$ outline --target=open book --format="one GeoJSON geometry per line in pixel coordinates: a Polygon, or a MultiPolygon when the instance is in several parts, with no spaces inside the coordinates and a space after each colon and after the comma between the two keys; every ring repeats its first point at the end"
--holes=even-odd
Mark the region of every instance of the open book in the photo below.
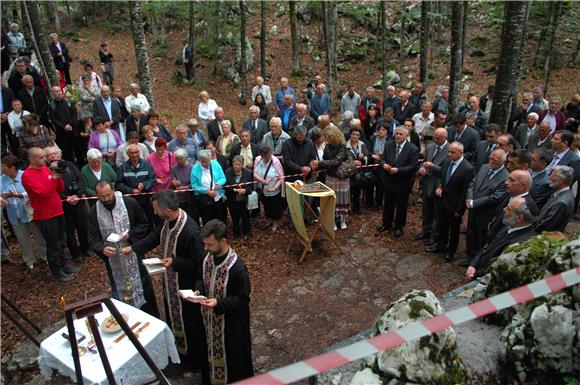
{"type": "Polygon", "coordinates": [[[106,241],[114,243],[117,243],[127,235],[129,231],[127,230],[121,234],[112,233],[107,237],[106,241]]]}
{"type": "Polygon", "coordinates": [[[190,300],[195,303],[200,302],[207,299],[207,297],[199,295],[195,295],[193,290],[188,289],[186,290],[179,290],[179,295],[183,297],[184,299],[189,300],[190,300]]]}

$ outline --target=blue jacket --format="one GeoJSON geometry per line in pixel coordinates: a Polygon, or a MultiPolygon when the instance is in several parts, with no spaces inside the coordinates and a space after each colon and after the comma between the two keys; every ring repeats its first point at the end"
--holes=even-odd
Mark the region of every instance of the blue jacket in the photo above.
{"type": "Polygon", "coordinates": [[[317,122],[319,116],[328,113],[330,110],[330,100],[328,95],[324,94],[320,95],[314,94],[311,99],[310,104],[310,114],[313,119],[317,122]]]}
{"type": "Polygon", "coordinates": [[[4,199],[10,204],[6,207],[7,216],[10,223],[14,225],[29,223],[31,219],[25,208],[25,203],[28,199],[28,195],[22,184],[22,179],[23,171],[18,169],[18,174],[14,180],[7,175],[0,176],[0,192],[14,192],[24,194],[24,198],[8,198],[4,199]]]}
{"type": "MultiPolygon", "coordinates": [[[[195,190],[195,195],[208,194],[208,190],[206,186],[202,186],[201,182],[203,173],[202,174],[202,169],[201,162],[197,162],[193,167],[191,173],[191,188],[195,190]]],[[[226,182],[226,178],[222,168],[219,163],[215,160],[211,160],[210,165],[213,176],[213,184],[216,185],[216,184],[220,186],[218,193],[220,197],[224,195],[224,191],[222,187],[226,182]]]]}

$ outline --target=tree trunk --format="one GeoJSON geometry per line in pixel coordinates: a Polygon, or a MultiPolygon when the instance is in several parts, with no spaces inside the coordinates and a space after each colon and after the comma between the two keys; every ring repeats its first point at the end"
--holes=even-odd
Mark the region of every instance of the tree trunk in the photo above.
{"type": "Polygon", "coordinates": [[[402,79],[403,73],[403,68],[405,64],[405,56],[406,40],[405,38],[406,34],[405,30],[406,28],[406,24],[407,8],[408,4],[405,2],[401,11],[400,20],[400,29],[399,33],[400,33],[399,37],[400,41],[399,54],[399,73],[402,79]]]}
{"type": "Polygon", "coordinates": [[[245,1],[243,0],[239,0],[240,14],[240,21],[241,19],[240,28],[240,52],[239,71],[241,88],[239,101],[241,105],[245,105],[247,96],[247,85],[246,62],[246,23],[247,15],[245,1]]]}
{"type": "Polygon", "coordinates": [[[159,17],[160,17],[160,22],[161,40],[161,44],[162,46],[166,46],[167,44],[166,29],[166,25],[167,19],[164,13],[162,12],[159,17]]]}
{"type": "Polygon", "coordinates": [[[60,29],[60,20],[58,12],[54,0],[48,0],[44,2],[46,14],[50,25],[57,29],[57,30],[60,29]]]}
{"type": "Polygon", "coordinates": [[[262,0],[260,3],[261,20],[260,27],[260,64],[261,76],[263,79],[267,79],[266,54],[266,37],[267,31],[266,8],[266,1],[262,0]]]}
{"type": "Polygon", "coordinates": [[[189,42],[191,49],[192,54],[191,55],[191,66],[192,64],[191,73],[191,81],[194,82],[195,80],[196,53],[196,49],[195,26],[195,18],[194,1],[190,1],[189,4],[189,42]]]}
{"type": "Polygon", "coordinates": [[[55,66],[48,46],[48,40],[43,30],[40,15],[39,3],[36,1],[25,1],[25,10],[30,27],[33,33],[30,36],[34,47],[36,48],[38,59],[41,65],[44,76],[51,87],[59,85],[59,81],[55,66]]]}
{"type": "Polygon", "coordinates": [[[67,16],[70,18],[71,16],[71,9],[69,1],[67,1],[65,0],[64,3],[66,7],[67,16]]]}
{"type": "Polygon", "coordinates": [[[548,45],[548,51],[545,62],[544,67],[544,76],[545,80],[544,85],[544,95],[548,95],[548,90],[553,60],[553,56],[554,52],[553,48],[555,44],[557,30],[561,13],[562,3],[561,1],[557,1],[552,4],[553,6],[552,8],[550,33],[548,45]]]}
{"type": "Polygon", "coordinates": [[[377,5],[378,6],[377,26],[377,30],[376,37],[381,36],[375,40],[375,62],[378,62],[380,57],[381,53],[384,54],[384,41],[383,36],[384,36],[382,31],[383,21],[385,17],[385,6],[383,1],[379,1],[377,5]]]}
{"type": "Polygon", "coordinates": [[[300,74],[299,45],[300,45],[299,40],[297,29],[296,2],[294,1],[289,1],[289,14],[290,18],[291,38],[292,60],[292,75],[299,76],[300,74]]]}
{"type": "Polygon", "coordinates": [[[322,1],[320,6],[321,8],[321,15],[320,32],[319,47],[322,51],[326,46],[326,29],[325,25],[326,21],[325,22],[326,16],[326,2],[322,1]]]}
{"type": "Polygon", "coordinates": [[[380,12],[381,16],[379,27],[380,28],[382,59],[381,62],[382,66],[382,85],[383,97],[386,97],[388,84],[387,83],[387,56],[386,43],[387,39],[386,20],[386,11],[385,2],[381,0],[380,5],[380,12]]]}
{"type": "Polygon", "coordinates": [[[150,26],[152,37],[152,43],[156,45],[160,43],[159,33],[158,24],[158,16],[153,14],[150,18],[150,26]]]}
{"type": "MultiPolygon", "coordinates": [[[[21,1],[19,2],[20,6],[20,10],[21,18],[19,25],[21,27],[21,31],[26,38],[27,38],[33,34],[32,30],[31,29],[31,25],[29,22],[27,14],[26,5],[26,1],[21,1]]],[[[31,43],[27,45],[31,46],[31,43]]]]}
{"type": "Polygon", "coordinates": [[[462,67],[463,67],[465,56],[465,49],[466,35],[467,25],[469,6],[468,7],[469,3],[468,1],[463,1],[463,23],[461,40],[462,50],[462,63],[461,61],[462,67]]]}
{"type": "Polygon", "coordinates": [[[577,45],[575,50],[570,59],[569,66],[573,68],[576,61],[580,54],[580,37],[577,42],[577,45]]]}
{"type": "Polygon", "coordinates": [[[112,21],[113,17],[113,1],[108,1],[108,19],[112,21]]]}
{"type": "Polygon", "coordinates": [[[142,92],[147,98],[152,109],[154,109],[153,87],[149,67],[149,61],[144,31],[143,28],[143,21],[140,1],[130,1],[130,7],[131,27],[135,49],[136,59],[140,81],[140,85],[142,92]]]}
{"type": "Polygon", "coordinates": [[[501,46],[501,50],[495,86],[496,90],[494,101],[491,112],[490,123],[498,124],[501,129],[506,131],[511,112],[511,108],[513,97],[517,95],[518,80],[521,75],[521,67],[528,16],[531,2],[527,1],[505,2],[505,20],[502,33],[501,46]]]}
{"type": "Polygon", "coordinates": [[[429,23],[430,1],[426,0],[421,1],[421,17],[420,58],[420,82],[426,85],[428,81],[427,66],[429,46],[429,23]]]}
{"type": "Polygon", "coordinates": [[[451,18],[452,22],[451,31],[451,51],[450,74],[449,86],[450,90],[449,105],[449,109],[450,113],[454,113],[456,105],[458,105],[461,91],[462,65],[463,57],[462,45],[464,8],[461,2],[457,1],[452,3],[452,14],[451,18]]]}
{"type": "Polygon", "coordinates": [[[326,42],[327,43],[326,50],[328,86],[327,90],[330,101],[330,112],[333,113],[334,93],[334,82],[336,78],[336,28],[337,10],[336,3],[332,2],[328,2],[325,7],[326,11],[325,20],[326,42]]]}

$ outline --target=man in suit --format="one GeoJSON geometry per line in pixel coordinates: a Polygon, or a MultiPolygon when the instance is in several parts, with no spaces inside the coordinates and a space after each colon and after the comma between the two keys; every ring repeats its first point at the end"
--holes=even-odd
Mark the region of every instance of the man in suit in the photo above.
{"type": "Polygon", "coordinates": [[[515,150],[511,153],[506,165],[507,170],[510,172],[517,170],[521,170],[528,171],[530,166],[531,160],[530,154],[524,149],[515,150]]]}
{"type": "Polygon", "coordinates": [[[574,171],[574,180],[578,180],[580,177],[580,159],[570,148],[574,140],[574,136],[570,131],[562,130],[555,133],[552,139],[552,146],[555,151],[553,160],[547,168],[548,173],[551,173],[555,166],[570,166],[574,171]]]}
{"type": "Polygon", "coordinates": [[[501,133],[500,127],[492,122],[486,129],[485,140],[480,141],[477,146],[474,159],[474,168],[477,173],[481,167],[488,162],[491,152],[496,149],[497,141],[498,137],[501,133]]]}
{"type": "Polygon", "coordinates": [[[500,149],[504,150],[506,152],[507,156],[506,160],[508,160],[516,145],[515,138],[510,134],[500,134],[497,140],[497,148],[500,149]]]}
{"type": "Polygon", "coordinates": [[[565,129],[566,116],[565,113],[560,110],[561,104],[561,99],[558,95],[550,98],[549,106],[548,110],[544,110],[539,112],[539,122],[546,121],[550,126],[550,132],[553,136],[556,131],[565,129]]]}
{"type": "Polygon", "coordinates": [[[471,163],[480,140],[480,134],[473,128],[467,126],[465,114],[459,113],[453,119],[451,127],[448,130],[448,140],[451,142],[457,141],[463,144],[464,151],[462,156],[471,163]]]}
{"type": "Polygon", "coordinates": [[[437,213],[435,191],[436,187],[440,182],[441,168],[442,164],[447,157],[448,150],[447,131],[445,128],[437,128],[433,134],[434,143],[429,144],[426,149],[425,161],[419,169],[418,173],[422,176],[421,180],[422,194],[422,231],[415,236],[415,240],[425,239],[427,242],[436,239],[436,215],[437,213]]]}
{"type": "Polygon", "coordinates": [[[474,125],[475,129],[478,133],[480,139],[484,134],[488,124],[489,116],[484,111],[480,109],[480,104],[478,96],[473,96],[469,98],[470,109],[468,112],[476,117],[474,125]]]}
{"type": "Polygon", "coordinates": [[[384,188],[385,192],[382,224],[378,230],[381,233],[393,228],[393,218],[394,220],[394,237],[401,237],[403,234],[403,229],[406,223],[408,199],[412,188],[416,172],[418,168],[419,150],[416,146],[406,140],[409,133],[405,126],[401,126],[396,129],[395,136],[395,141],[391,141],[386,144],[380,164],[384,171],[384,188]]]}
{"type": "Polygon", "coordinates": [[[147,116],[143,114],[139,105],[133,105],[131,108],[131,112],[129,116],[126,121],[126,135],[130,132],[135,132],[140,135],[141,133],[141,128],[146,125],[148,121],[147,116]]]}
{"type": "Polygon", "coordinates": [[[533,104],[533,95],[530,91],[523,94],[522,100],[523,104],[515,110],[511,117],[511,121],[515,123],[516,128],[528,122],[527,116],[528,117],[530,113],[536,113],[540,112],[539,106],[533,104]]]}
{"type": "Polygon", "coordinates": [[[252,135],[249,129],[245,127],[241,131],[239,136],[240,138],[240,142],[235,144],[232,148],[230,153],[229,160],[230,164],[233,164],[233,158],[238,155],[241,155],[244,161],[242,166],[251,171],[253,170],[253,165],[254,161],[259,154],[259,145],[254,142],[252,135]]]}
{"type": "Polygon", "coordinates": [[[23,105],[23,109],[31,113],[37,114],[40,118],[41,123],[46,126],[50,126],[48,115],[49,105],[47,95],[41,87],[35,85],[33,77],[30,75],[25,75],[22,80],[24,88],[19,91],[17,98],[21,100],[23,105]]]}
{"type": "Polygon", "coordinates": [[[519,124],[515,133],[515,138],[519,147],[522,148],[527,148],[529,140],[532,135],[538,131],[537,120],[538,122],[538,113],[532,112],[527,115],[526,122],[519,124]]]}
{"type": "Polygon", "coordinates": [[[557,231],[564,232],[568,223],[573,215],[575,202],[574,197],[570,189],[571,184],[574,182],[574,171],[571,167],[565,166],[555,166],[549,177],[550,186],[554,191],[552,196],[538,214],[534,223],[535,230],[539,233],[546,231],[557,231]]]}
{"type": "Polygon", "coordinates": [[[225,118],[225,114],[222,107],[217,107],[215,111],[215,119],[209,122],[207,127],[208,131],[209,140],[215,142],[217,141],[218,137],[222,135],[223,131],[221,125],[224,120],[229,120],[231,124],[232,133],[236,133],[233,119],[225,118]]]}
{"type": "Polygon", "coordinates": [[[98,117],[102,118],[104,123],[106,127],[114,130],[119,134],[118,124],[120,120],[120,107],[118,103],[111,96],[110,86],[104,85],[101,88],[101,95],[96,97],[94,104],[94,117],[98,117]]]}
{"type": "Polygon", "coordinates": [[[249,118],[243,122],[243,129],[249,130],[251,136],[251,140],[253,144],[258,144],[260,142],[267,131],[267,123],[263,119],[259,118],[260,110],[258,106],[252,105],[249,110],[249,118]]]}
{"type": "Polygon", "coordinates": [[[296,114],[291,120],[288,133],[292,135],[293,130],[300,125],[305,127],[308,133],[316,124],[317,120],[316,122],[308,113],[308,109],[307,105],[299,102],[296,106],[296,114]]]}
{"type": "Polygon", "coordinates": [[[426,248],[427,251],[434,252],[446,252],[445,262],[452,262],[459,243],[460,227],[466,207],[466,198],[468,186],[474,176],[474,170],[472,165],[463,157],[463,144],[460,142],[452,142],[448,148],[448,158],[443,163],[441,169],[441,181],[436,189],[435,194],[440,200],[437,206],[439,210],[437,217],[438,221],[438,229],[439,233],[437,243],[426,248]]]}
{"type": "Polygon", "coordinates": [[[51,91],[53,100],[50,104],[49,113],[50,119],[56,134],[56,142],[60,148],[63,158],[71,163],[74,159],[74,148],[76,140],[75,139],[74,128],[77,124],[77,111],[75,105],[68,100],[64,98],[63,93],[60,86],[52,86],[51,91]]]}
{"type": "Polygon", "coordinates": [[[67,85],[72,84],[69,70],[70,68],[71,59],[69,55],[69,51],[64,42],[60,42],[56,33],[52,33],[49,35],[50,41],[49,47],[56,69],[61,71],[64,75],[65,79],[67,85]]]}
{"type": "Polygon", "coordinates": [[[470,261],[465,275],[470,279],[473,279],[485,275],[492,261],[503,252],[504,249],[509,245],[526,241],[535,234],[532,224],[533,216],[526,204],[526,200],[522,198],[514,198],[504,209],[503,222],[505,227],[478,252],[470,261]]]}
{"type": "Polygon", "coordinates": [[[466,198],[466,206],[469,210],[468,214],[466,247],[468,260],[472,258],[481,248],[485,243],[488,225],[494,215],[497,203],[503,195],[506,189],[505,182],[509,173],[505,167],[505,158],[506,154],[503,150],[497,149],[490,154],[488,164],[483,165],[469,185],[466,198]]]}
{"type": "Polygon", "coordinates": [[[528,150],[531,151],[535,150],[537,148],[548,149],[552,149],[551,141],[552,143],[552,137],[550,134],[550,125],[546,122],[540,122],[538,126],[537,132],[531,134],[528,140],[527,147],[528,150]]]}
{"type": "Polygon", "coordinates": [[[553,191],[549,184],[548,175],[546,168],[552,161],[552,154],[546,150],[538,148],[532,152],[531,161],[532,187],[530,193],[539,209],[543,207],[552,194],[553,191]]]}
{"type": "Polygon", "coordinates": [[[412,117],[415,112],[416,106],[412,104],[409,100],[409,92],[405,90],[401,91],[399,96],[400,102],[396,104],[393,108],[395,115],[394,114],[395,119],[399,122],[403,122],[407,119],[412,117]]]}

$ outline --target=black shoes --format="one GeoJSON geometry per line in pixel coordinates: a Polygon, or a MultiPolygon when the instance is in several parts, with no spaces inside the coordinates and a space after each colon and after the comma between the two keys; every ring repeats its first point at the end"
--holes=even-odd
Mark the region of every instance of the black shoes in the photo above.
{"type": "Polygon", "coordinates": [[[382,226],[381,224],[381,226],[377,228],[377,230],[379,233],[383,233],[387,231],[390,231],[392,228],[392,226],[387,226],[383,224],[382,226]]]}
{"type": "Polygon", "coordinates": [[[428,239],[430,236],[430,234],[423,232],[419,232],[414,238],[414,240],[419,241],[419,240],[428,239]]]}
{"type": "Polygon", "coordinates": [[[67,264],[63,267],[62,271],[66,274],[77,273],[81,271],[81,269],[77,267],[67,264]]]}
{"type": "Polygon", "coordinates": [[[402,229],[396,229],[393,234],[394,236],[398,238],[402,236],[403,236],[404,233],[402,229]]]}
{"type": "Polygon", "coordinates": [[[52,276],[56,281],[63,282],[65,283],[74,280],[74,278],[63,271],[62,270],[55,273],[53,273],[52,276]]]}
{"type": "Polygon", "coordinates": [[[445,263],[449,263],[453,261],[454,257],[454,255],[452,254],[447,254],[444,260],[445,263]]]}
{"type": "Polygon", "coordinates": [[[425,248],[426,251],[431,252],[439,253],[446,252],[446,248],[445,247],[441,247],[436,243],[433,244],[425,248]]]}

